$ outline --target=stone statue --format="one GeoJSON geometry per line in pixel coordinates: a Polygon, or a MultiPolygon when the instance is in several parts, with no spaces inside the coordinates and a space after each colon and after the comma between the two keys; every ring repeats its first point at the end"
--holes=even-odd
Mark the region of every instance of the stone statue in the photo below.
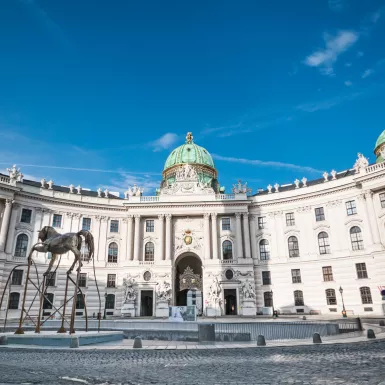
{"type": "Polygon", "coordinates": [[[12,168],[7,168],[8,174],[9,172],[10,181],[11,183],[22,182],[24,175],[20,172],[20,168],[17,169],[15,164],[14,166],[13,164],[12,168]]]}
{"type": "Polygon", "coordinates": [[[242,290],[243,298],[246,299],[255,299],[256,296],[255,293],[253,286],[250,281],[246,280],[242,285],[241,290],[242,290]]]}
{"type": "Polygon", "coordinates": [[[158,283],[157,290],[156,289],[157,299],[158,301],[162,301],[166,302],[170,301],[171,297],[171,286],[168,282],[164,281],[162,283],[158,283]]]}
{"type": "Polygon", "coordinates": [[[123,279],[124,293],[123,300],[123,304],[135,301],[137,297],[137,289],[133,287],[136,284],[134,279],[132,278],[125,278],[123,279]]]}
{"type": "Polygon", "coordinates": [[[361,171],[361,170],[366,168],[369,164],[369,163],[368,159],[362,155],[364,154],[358,153],[358,157],[353,167],[354,168],[356,173],[362,172],[361,171]]]}
{"type": "Polygon", "coordinates": [[[221,292],[222,290],[217,277],[215,277],[212,284],[210,285],[208,299],[210,304],[214,306],[221,303],[221,296],[220,298],[221,292]]]}
{"type": "Polygon", "coordinates": [[[384,162],[385,160],[385,146],[381,148],[380,153],[380,154],[383,159],[384,162]]]}
{"type": "Polygon", "coordinates": [[[138,187],[135,183],[133,187],[129,187],[127,191],[124,194],[126,199],[127,199],[131,196],[141,196],[143,194],[144,190],[145,189],[138,187]]]}
{"type": "Polygon", "coordinates": [[[247,182],[243,184],[241,180],[238,180],[238,183],[233,185],[233,189],[232,190],[233,194],[244,194],[251,193],[252,191],[252,189],[247,187],[247,182]]]}

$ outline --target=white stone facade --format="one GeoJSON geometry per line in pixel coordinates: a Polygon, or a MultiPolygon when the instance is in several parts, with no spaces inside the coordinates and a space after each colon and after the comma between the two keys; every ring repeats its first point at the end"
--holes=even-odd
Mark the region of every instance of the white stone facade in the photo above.
{"type": "MultiPolygon", "coordinates": [[[[133,310],[131,316],[156,315],[158,284],[170,284],[172,289],[170,305],[176,304],[176,265],[184,256],[195,255],[201,261],[202,270],[204,314],[214,311],[224,316],[226,312],[226,293],[234,293],[236,297],[234,313],[241,315],[268,313],[272,305],[268,297],[272,294],[274,309],[282,313],[302,313],[341,314],[342,304],[339,288],[343,287],[343,298],[348,315],[384,315],[384,308],[380,290],[385,284],[385,194],[385,163],[369,165],[360,156],[352,169],[339,173],[333,171],[316,181],[298,180],[289,186],[269,185],[268,189],[253,196],[247,195],[248,189],[240,184],[234,187],[233,194],[217,194],[206,185],[195,183],[191,175],[176,182],[183,185],[168,187],[167,192],[154,196],[144,196],[138,187],[133,188],[125,194],[125,200],[114,197],[108,191],[89,193],[79,187],[60,188],[51,181],[38,183],[24,180],[20,174],[0,175],[0,295],[14,266],[26,263],[25,246],[18,237],[23,233],[27,238],[27,254],[33,244],[37,242],[37,231],[43,227],[55,225],[58,232],[76,232],[82,229],[84,217],[95,240],[95,255],[96,277],[102,297],[102,310],[105,304],[104,294],[115,294],[115,299],[107,314],[120,316],[123,305],[133,310]],[[134,279],[135,298],[125,301],[123,280],[134,279]],[[152,292],[151,313],[143,314],[144,298],[141,292],[152,292]],[[224,259],[223,245],[226,240],[232,247],[232,258],[224,259]],[[154,259],[146,262],[146,246],[150,241],[153,245],[154,259]],[[107,285],[107,275],[115,275],[115,285],[107,285]],[[108,256],[111,243],[117,244],[117,256],[113,252],[108,256]]],[[[63,303],[66,272],[73,259],[72,255],[64,254],[54,284],[48,288],[56,307],[63,303]]],[[[91,262],[83,264],[82,272],[87,274],[84,290],[89,316],[98,311],[98,301],[91,262]]],[[[10,293],[20,293],[16,309],[8,309],[8,317],[17,317],[20,313],[26,266],[17,269],[25,271],[20,282],[15,278],[10,290],[6,292],[0,314],[3,319],[9,303],[10,293]]],[[[34,257],[41,275],[48,265],[48,255],[37,253],[34,257]]],[[[33,298],[35,291],[29,288],[27,303],[33,298]]],[[[152,259],[150,246],[147,258],[152,259]]]]}

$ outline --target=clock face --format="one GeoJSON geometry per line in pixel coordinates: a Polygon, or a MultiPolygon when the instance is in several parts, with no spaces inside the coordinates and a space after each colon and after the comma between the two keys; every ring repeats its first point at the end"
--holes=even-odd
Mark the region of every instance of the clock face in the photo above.
{"type": "Polygon", "coordinates": [[[192,242],[192,237],[189,235],[188,235],[184,237],[184,241],[186,245],[190,245],[192,242]]]}

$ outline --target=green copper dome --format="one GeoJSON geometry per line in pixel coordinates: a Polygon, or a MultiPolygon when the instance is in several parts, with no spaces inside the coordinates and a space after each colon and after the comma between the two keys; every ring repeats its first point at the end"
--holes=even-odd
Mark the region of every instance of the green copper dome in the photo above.
{"type": "Polygon", "coordinates": [[[375,147],[374,152],[376,156],[376,163],[379,163],[384,161],[384,160],[381,155],[380,151],[383,146],[385,143],[385,130],[384,130],[377,139],[375,147]]]}

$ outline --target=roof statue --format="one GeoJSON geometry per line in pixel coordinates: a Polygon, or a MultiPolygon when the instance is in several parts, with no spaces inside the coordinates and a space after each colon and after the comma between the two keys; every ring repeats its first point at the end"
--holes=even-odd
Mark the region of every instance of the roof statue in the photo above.
{"type": "Polygon", "coordinates": [[[238,183],[233,185],[233,187],[232,192],[235,194],[244,194],[251,193],[252,189],[247,187],[247,182],[243,184],[241,180],[238,180],[238,183]]]}
{"type": "Polygon", "coordinates": [[[193,142],[193,137],[192,132],[188,132],[186,136],[186,143],[188,143],[188,144],[193,142]]]}
{"type": "Polygon", "coordinates": [[[358,157],[353,167],[354,168],[356,173],[359,173],[369,165],[369,161],[368,160],[363,154],[359,153],[358,152],[358,157]]]}
{"type": "Polygon", "coordinates": [[[7,168],[7,172],[8,171],[11,183],[17,184],[15,183],[17,182],[22,182],[24,175],[20,172],[20,168],[17,169],[15,164],[14,166],[13,164],[12,168],[7,168]]]}

